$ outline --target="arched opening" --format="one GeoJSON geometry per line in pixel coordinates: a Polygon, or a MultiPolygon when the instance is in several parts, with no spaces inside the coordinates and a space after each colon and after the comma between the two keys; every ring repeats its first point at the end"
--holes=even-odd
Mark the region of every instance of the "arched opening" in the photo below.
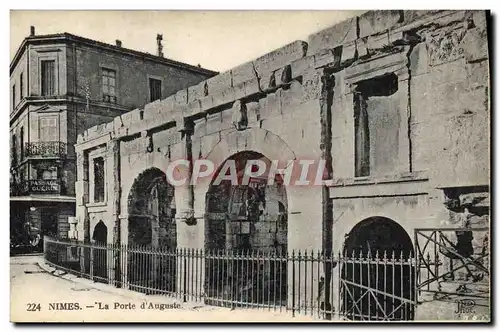
{"type": "Polygon", "coordinates": [[[107,275],[108,266],[106,245],[107,247],[107,227],[101,219],[96,225],[93,232],[92,237],[93,242],[97,245],[93,250],[93,274],[97,281],[103,282],[107,282],[108,274],[107,275]]]}
{"type": "Polygon", "coordinates": [[[176,260],[174,252],[177,246],[177,241],[175,217],[176,212],[174,194],[174,187],[167,182],[165,173],[156,168],[151,168],[140,174],[133,184],[128,199],[128,239],[129,251],[127,261],[127,279],[132,288],[139,291],[148,293],[163,292],[175,292],[176,278],[176,260]]]}
{"type": "Polygon", "coordinates": [[[269,184],[267,171],[260,176],[250,178],[246,186],[242,181],[248,160],[262,160],[267,166],[265,170],[269,170],[270,160],[260,153],[245,150],[232,156],[225,161],[234,161],[239,185],[233,185],[230,180],[223,180],[218,184],[214,183],[222,169],[223,165],[216,172],[206,195],[206,223],[205,246],[208,253],[216,253],[207,261],[206,280],[206,294],[211,304],[226,305],[230,302],[264,304],[279,304],[286,303],[287,285],[287,274],[286,261],[278,259],[286,254],[287,246],[287,199],[285,187],[280,176],[276,176],[274,184],[269,184]],[[250,258],[267,257],[260,259],[250,258]]]}
{"type": "Polygon", "coordinates": [[[371,217],[358,223],[347,236],[344,246],[343,256],[341,292],[342,296],[341,310],[346,317],[353,320],[412,320],[414,316],[414,291],[415,269],[411,259],[414,255],[413,245],[406,231],[396,222],[390,219],[382,217],[371,217]]]}
{"type": "Polygon", "coordinates": [[[92,240],[96,246],[93,249],[92,266],[93,264],[93,275],[97,281],[107,283],[108,279],[108,263],[106,251],[106,248],[108,240],[108,228],[101,219],[95,226],[92,235],[92,240]]]}

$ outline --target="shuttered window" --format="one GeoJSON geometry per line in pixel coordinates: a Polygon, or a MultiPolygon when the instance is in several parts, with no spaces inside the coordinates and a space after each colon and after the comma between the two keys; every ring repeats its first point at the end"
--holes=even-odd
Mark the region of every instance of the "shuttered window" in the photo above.
{"type": "Polygon", "coordinates": [[[162,88],[162,84],[161,80],[151,78],[149,79],[150,93],[150,101],[152,102],[154,101],[162,98],[162,94],[161,92],[162,88]]]}
{"type": "Polygon", "coordinates": [[[55,95],[55,60],[45,60],[41,62],[41,79],[42,87],[41,91],[43,96],[51,96],[55,95]]]}
{"type": "Polygon", "coordinates": [[[103,68],[102,71],[102,85],[103,101],[110,102],[116,102],[116,72],[115,70],[103,68]]]}
{"type": "Polygon", "coordinates": [[[56,116],[53,116],[49,117],[43,117],[39,119],[39,125],[40,141],[46,142],[53,141],[58,141],[58,121],[57,123],[58,118],[56,116]]]}

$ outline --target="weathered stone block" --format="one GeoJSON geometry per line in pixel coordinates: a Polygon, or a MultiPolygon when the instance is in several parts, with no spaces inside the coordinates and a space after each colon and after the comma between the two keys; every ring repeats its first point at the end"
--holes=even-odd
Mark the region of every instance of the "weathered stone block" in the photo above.
{"type": "Polygon", "coordinates": [[[297,81],[293,81],[290,85],[289,89],[285,90],[281,90],[281,111],[288,114],[288,110],[301,103],[303,96],[304,91],[302,85],[297,81]]]}
{"type": "Polygon", "coordinates": [[[352,60],[356,57],[356,53],[357,49],[356,50],[356,45],[355,41],[348,44],[342,46],[341,60],[341,63],[344,63],[352,60]]]}
{"type": "Polygon", "coordinates": [[[162,104],[160,100],[158,100],[151,103],[146,104],[144,107],[144,114],[143,112],[144,119],[149,119],[156,118],[158,115],[163,105],[162,104]]]}
{"type": "Polygon", "coordinates": [[[462,41],[462,47],[464,51],[465,58],[467,62],[471,62],[480,61],[488,58],[487,32],[486,29],[475,28],[467,30],[467,31],[462,41]]]}
{"type": "MultiPolygon", "coordinates": [[[[252,95],[260,92],[259,80],[256,78],[253,79],[248,81],[247,80],[244,84],[245,92],[245,96],[250,96],[252,95]]],[[[235,98],[238,99],[240,98],[235,98]]]]}
{"type": "Polygon", "coordinates": [[[214,102],[213,98],[215,98],[211,95],[209,95],[200,99],[201,110],[204,111],[210,110],[210,109],[214,107],[214,102]]]}
{"type": "Polygon", "coordinates": [[[183,110],[183,115],[186,117],[194,115],[202,112],[201,106],[201,102],[199,100],[195,100],[186,105],[185,108],[183,110]]]}
{"type": "Polygon", "coordinates": [[[308,39],[308,50],[307,55],[312,55],[323,49],[332,49],[336,47],[353,41],[358,38],[357,33],[357,18],[355,17],[339,23],[331,27],[314,34],[310,35],[308,39]]]}
{"type": "Polygon", "coordinates": [[[194,121],[194,137],[197,138],[201,137],[205,135],[206,135],[206,122],[205,118],[201,118],[203,119],[198,119],[194,121]]]}
{"type": "Polygon", "coordinates": [[[249,80],[257,77],[256,74],[254,66],[252,62],[248,62],[234,68],[231,70],[232,80],[232,84],[233,86],[237,86],[239,84],[249,80]]]}
{"type": "Polygon", "coordinates": [[[260,103],[258,102],[250,102],[246,104],[247,108],[247,112],[248,120],[249,124],[255,123],[259,118],[260,107],[260,103]]]}
{"type": "Polygon", "coordinates": [[[179,90],[175,95],[175,104],[176,106],[183,105],[187,104],[187,89],[181,89],[183,90],[179,90]]]}
{"type": "Polygon", "coordinates": [[[254,62],[255,68],[259,76],[269,73],[290,63],[305,56],[307,51],[307,43],[303,41],[296,41],[271,52],[261,57],[257,58],[254,62]]]}
{"type": "Polygon", "coordinates": [[[187,92],[187,102],[190,103],[194,101],[194,100],[198,100],[205,96],[205,82],[204,82],[199,83],[199,84],[188,87],[187,92]]]}
{"type": "Polygon", "coordinates": [[[289,65],[285,65],[287,66],[278,69],[274,72],[275,82],[278,87],[284,84],[290,83],[292,79],[291,76],[292,76],[291,71],[291,66],[289,65]]]}
{"type": "Polygon", "coordinates": [[[398,10],[375,10],[373,11],[369,11],[359,17],[359,36],[361,38],[376,34],[392,27],[403,21],[403,15],[402,11],[398,10]]]}
{"type": "Polygon", "coordinates": [[[306,72],[309,70],[314,68],[314,55],[312,55],[307,57],[291,62],[290,67],[291,65],[291,78],[293,79],[301,76],[306,72]]]}
{"type": "Polygon", "coordinates": [[[404,16],[404,24],[410,24],[420,20],[424,19],[433,15],[439,12],[439,10],[405,10],[403,14],[404,16]]]}
{"type": "Polygon", "coordinates": [[[221,120],[221,116],[220,112],[215,114],[211,114],[207,115],[206,120],[206,135],[211,134],[219,131],[220,130],[221,120]]]}
{"type": "Polygon", "coordinates": [[[260,89],[265,92],[272,90],[276,88],[276,80],[275,73],[273,72],[269,73],[267,73],[263,75],[260,79],[260,89]]]}
{"type": "Polygon", "coordinates": [[[367,43],[366,38],[364,39],[357,39],[355,43],[358,55],[358,57],[363,57],[367,55],[368,55],[368,47],[367,43]]]}
{"type": "Polygon", "coordinates": [[[477,62],[467,64],[467,81],[470,87],[474,87],[488,84],[489,78],[489,65],[488,61],[483,61],[477,62]]]}
{"type": "Polygon", "coordinates": [[[412,76],[416,76],[427,73],[429,69],[428,60],[428,55],[425,43],[420,43],[414,47],[410,55],[410,70],[412,76]]]}
{"type": "Polygon", "coordinates": [[[202,137],[201,140],[201,149],[202,157],[205,157],[204,158],[208,156],[210,158],[209,154],[212,150],[217,144],[220,140],[220,138],[219,133],[216,133],[208,135],[202,137]]]}
{"type": "Polygon", "coordinates": [[[303,103],[310,100],[319,98],[321,93],[321,73],[316,71],[314,72],[310,72],[305,76],[304,76],[302,85],[304,90],[303,99],[303,103]]]}
{"type": "Polygon", "coordinates": [[[234,125],[232,119],[233,113],[233,109],[231,108],[229,109],[223,110],[221,113],[221,122],[220,126],[221,130],[230,129],[230,128],[234,128],[234,125]]]}
{"type": "Polygon", "coordinates": [[[336,57],[332,49],[324,49],[314,55],[314,61],[315,59],[314,67],[317,68],[323,67],[332,64],[334,64],[336,60],[341,60],[337,57],[336,57]]]}
{"type": "Polygon", "coordinates": [[[235,89],[233,88],[229,88],[224,91],[216,93],[213,97],[212,99],[213,103],[213,107],[217,107],[225,104],[233,102],[236,98],[235,97],[235,89]]]}
{"type": "Polygon", "coordinates": [[[232,76],[231,71],[226,71],[205,81],[207,85],[208,93],[209,95],[214,93],[218,91],[222,91],[230,87],[232,87],[232,76]]]}

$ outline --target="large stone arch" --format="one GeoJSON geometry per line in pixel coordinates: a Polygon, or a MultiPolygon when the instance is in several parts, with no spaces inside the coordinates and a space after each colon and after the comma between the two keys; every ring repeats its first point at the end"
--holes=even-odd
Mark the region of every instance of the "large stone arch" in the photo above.
{"type": "Polygon", "coordinates": [[[127,280],[133,289],[149,292],[148,288],[164,291],[174,291],[176,284],[176,257],[171,254],[177,247],[177,232],[175,218],[176,211],[175,207],[174,188],[167,180],[166,174],[158,168],[152,167],[142,171],[134,180],[127,196],[127,244],[132,250],[127,255],[127,280]],[[163,255],[155,255],[147,254],[144,247],[157,251],[159,247],[164,252],[170,253],[163,255]]]}
{"type": "MultiPolygon", "coordinates": [[[[285,162],[296,159],[296,155],[289,145],[280,137],[270,131],[260,128],[249,128],[243,131],[232,131],[221,137],[218,143],[213,146],[206,155],[201,156],[209,160],[214,163],[216,169],[232,156],[240,152],[247,151],[253,151],[261,154],[271,160],[277,160],[285,162]]],[[[200,216],[204,215],[205,207],[205,195],[209,188],[211,181],[198,181],[195,189],[196,193],[195,208],[195,213],[200,216]]]]}
{"type": "MultiPolygon", "coordinates": [[[[203,210],[204,214],[205,244],[208,250],[219,249],[226,249],[243,254],[249,254],[252,250],[273,251],[284,254],[287,249],[288,229],[287,231],[289,198],[285,184],[268,186],[266,181],[260,191],[265,192],[264,199],[267,203],[258,214],[257,221],[251,221],[250,212],[244,211],[242,216],[238,213],[234,220],[231,218],[232,205],[237,201],[235,192],[247,193],[251,190],[246,186],[230,186],[227,193],[227,207],[216,213],[211,212],[211,197],[214,193],[213,178],[209,181],[205,181],[203,187],[197,186],[198,198],[198,211],[203,210]],[[214,214],[221,214],[223,218],[225,212],[229,215],[230,222],[226,221],[222,222],[223,235],[221,241],[215,241],[219,243],[213,247],[211,232],[218,231],[219,227],[213,227],[214,221],[214,214]],[[271,229],[276,232],[274,240],[268,240],[269,236],[260,238],[262,229],[266,230],[264,235],[272,233],[271,229]],[[240,233],[232,234],[233,225],[240,225],[240,233]],[[233,238],[247,239],[248,243],[243,244],[233,238]],[[253,233],[252,228],[255,232],[258,227],[260,232],[253,233]],[[243,230],[248,229],[247,235],[243,230]],[[244,219],[243,223],[240,218],[244,219]]],[[[280,137],[266,130],[258,128],[252,128],[244,131],[233,131],[224,136],[210,151],[205,158],[213,162],[216,169],[215,176],[226,161],[230,159],[237,160],[241,157],[245,160],[255,159],[278,160],[281,166],[290,166],[290,162],[296,159],[294,152],[280,137]]],[[[242,286],[233,290],[238,296],[257,303],[264,303],[271,300],[287,302],[287,262],[275,261],[267,263],[266,268],[261,271],[269,280],[259,287],[266,289],[265,296],[261,296],[261,292],[254,294],[255,287],[248,286],[244,287],[239,284],[254,280],[250,278],[237,279],[234,284],[242,286]]],[[[224,279],[219,275],[235,277],[243,276],[242,272],[238,270],[259,271],[256,267],[249,266],[254,263],[246,260],[226,262],[222,264],[215,259],[207,262],[207,269],[206,292],[215,298],[228,296],[216,282],[224,279]]],[[[248,200],[244,205],[243,211],[250,206],[248,200]]],[[[216,198],[221,202],[225,198],[216,198]]]]}

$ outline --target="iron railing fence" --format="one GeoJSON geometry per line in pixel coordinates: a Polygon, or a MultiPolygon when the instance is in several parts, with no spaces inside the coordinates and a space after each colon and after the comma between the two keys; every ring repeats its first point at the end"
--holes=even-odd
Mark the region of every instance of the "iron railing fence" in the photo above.
{"type": "Polygon", "coordinates": [[[44,238],[44,255],[46,262],[63,270],[89,279],[148,294],[161,294],[185,301],[201,302],[205,304],[235,308],[256,308],[289,312],[293,315],[309,315],[323,319],[374,320],[412,320],[414,315],[415,261],[413,257],[397,257],[390,253],[373,254],[365,251],[346,256],[340,255],[326,255],[319,251],[296,251],[189,249],[156,248],[138,245],[113,245],[44,238]]]}
{"type": "Polygon", "coordinates": [[[415,241],[417,264],[418,268],[416,289],[420,297],[431,293],[434,299],[447,298],[455,296],[464,296],[479,299],[490,299],[490,260],[489,227],[482,228],[420,228],[415,230],[415,241]]]}

